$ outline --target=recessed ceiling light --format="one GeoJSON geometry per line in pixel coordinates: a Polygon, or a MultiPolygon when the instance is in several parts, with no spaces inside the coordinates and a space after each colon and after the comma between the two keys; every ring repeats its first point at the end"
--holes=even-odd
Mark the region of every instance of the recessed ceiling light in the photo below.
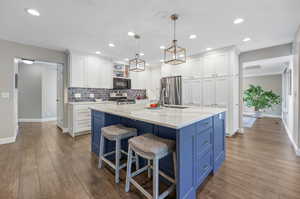
{"type": "Polygon", "coordinates": [[[163,63],[165,61],[162,59],[159,61],[163,63]]]}
{"type": "Polygon", "coordinates": [[[163,46],[160,46],[160,49],[165,49],[165,46],[161,45],[163,46]]]}
{"type": "Polygon", "coordinates": [[[247,37],[243,39],[243,42],[247,42],[251,40],[251,38],[247,37]]]}
{"type": "Polygon", "coordinates": [[[143,54],[141,51],[140,56],[144,56],[144,52],[143,54]]]}
{"type": "Polygon", "coordinates": [[[212,48],[206,48],[206,51],[208,51],[212,50],[212,48]]]}
{"type": "Polygon", "coordinates": [[[94,52],[99,55],[100,54],[102,53],[99,51],[94,52]]]}
{"type": "Polygon", "coordinates": [[[188,37],[191,39],[196,39],[197,37],[197,35],[193,34],[188,37]]]}
{"type": "Polygon", "coordinates": [[[115,44],[111,43],[109,43],[108,46],[111,47],[115,47],[115,44]]]}
{"type": "Polygon", "coordinates": [[[128,32],[128,36],[135,36],[135,33],[133,32],[128,32]]]}
{"type": "Polygon", "coordinates": [[[240,24],[244,22],[244,19],[242,18],[237,18],[232,22],[235,24],[240,24]]]}
{"type": "Polygon", "coordinates": [[[123,60],[128,61],[129,61],[129,58],[126,58],[123,60]]]}
{"type": "Polygon", "coordinates": [[[27,11],[26,12],[31,15],[34,16],[40,16],[39,10],[38,12],[36,9],[29,8],[25,10],[27,11]]]}

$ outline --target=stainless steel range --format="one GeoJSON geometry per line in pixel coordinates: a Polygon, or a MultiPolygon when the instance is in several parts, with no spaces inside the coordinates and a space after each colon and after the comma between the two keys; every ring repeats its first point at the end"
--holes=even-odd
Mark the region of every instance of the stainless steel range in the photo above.
{"type": "Polygon", "coordinates": [[[135,99],[128,99],[127,97],[127,93],[123,93],[119,91],[120,92],[114,92],[110,93],[109,100],[112,101],[117,102],[115,103],[119,105],[126,104],[135,104],[135,99]]]}

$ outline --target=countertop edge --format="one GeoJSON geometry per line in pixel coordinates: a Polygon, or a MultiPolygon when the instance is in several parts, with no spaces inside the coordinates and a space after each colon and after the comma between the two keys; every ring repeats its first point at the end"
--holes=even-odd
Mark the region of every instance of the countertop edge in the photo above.
{"type": "Polygon", "coordinates": [[[117,113],[113,111],[103,110],[98,109],[95,107],[89,107],[89,109],[93,110],[110,114],[119,116],[124,117],[135,120],[137,120],[153,124],[170,128],[178,130],[179,129],[186,127],[190,125],[208,118],[218,114],[226,112],[226,110],[218,111],[215,113],[211,113],[203,117],[193,120],[192,120],[181,125],[175,125],[163,123],[157,122],[158,121],[149,120],[142,118],[137,117],[130,115],[124,113],[124,114],[119,112],[117,113]]]}

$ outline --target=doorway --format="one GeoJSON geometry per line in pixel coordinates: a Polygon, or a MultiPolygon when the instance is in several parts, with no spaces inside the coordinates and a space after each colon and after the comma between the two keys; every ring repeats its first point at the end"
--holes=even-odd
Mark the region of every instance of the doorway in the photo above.
{"type": "Polygon", "coordinates": [[[286,83],[286,74],[288,70],[291,59],[289,55],[285,57],[281,57],[269,59],[260,60],[249,62],[243,64],[243,107],[243,118],[242,122],[243,128],[251,128],[259,118],[266,117],[278,118],[289,117],[285,115],[286,111],[286,105],[288,100],[286,97],[287,90],[286,83]],[[268,100],[267,104],[265,101],[268,100]],[[272,98],[273,100],[269,100],[272,98]]]}
{"type": "Polygon", "coordinates": [[[64,111],[63,106],[63,65],[58,63],[45,62],[36,60],[31,60],[20,58],[15,60],[15,111],[17,122],[39,122],[39,123],[52,121],[55,124],[62,129],[63,127],[63,115],[64,111]]]}

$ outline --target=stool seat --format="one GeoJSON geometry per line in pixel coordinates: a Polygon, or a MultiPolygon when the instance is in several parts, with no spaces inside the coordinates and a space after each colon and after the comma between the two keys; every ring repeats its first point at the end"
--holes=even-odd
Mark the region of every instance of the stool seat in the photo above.
{"type": "Polygon", "coordinates": [[[118,125],[112,125],[105,127],[102,128],[101,131],[104,137],[110,140],[125,139],[136,135],[137,134],[137,130],[134,128],[132,128],[126,127],[120,124],[116,124],[118,125]]]}
{"type": "Polygon", "coordinates": [[[163,157],[171,152],[175,152],[175,141],[158,137],[152,134],[145,134],[140,136],[134,137],[129,140],[129,143],[133,150],[135,151],[142,156],[145,156],[149,158],[159,158],[163,157]]]}

